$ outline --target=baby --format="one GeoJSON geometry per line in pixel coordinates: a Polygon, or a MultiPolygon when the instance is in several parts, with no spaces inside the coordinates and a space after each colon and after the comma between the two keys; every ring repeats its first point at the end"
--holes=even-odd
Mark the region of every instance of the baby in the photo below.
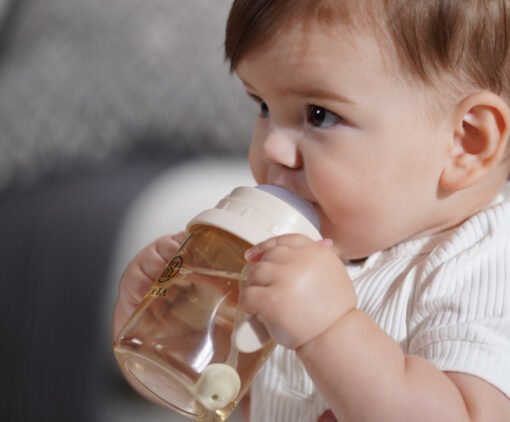
{"type": "MultiPolygon", "coordinates": [[[[448,1],[358,0],[235,0],[226,28],[226,57],[260,110],[248,159],[256,182],[280,185],[312,202],[319,216],[324,240],[318,243],[298,234],[276,237],[251,248],[244,257],[251,264],[247,284],[240,297],[242,309],[258,317],[278,345],[251,388],[251,422],[369,421],[510,421],[510,190],[507,181],[510,170],[510,53],[510,2],[493,0],[448,1]]],[[[118,331],[179,245],[183,235],[163,237],[135,256],[122,277],[114,318],[114,333],[118,331]]]]}

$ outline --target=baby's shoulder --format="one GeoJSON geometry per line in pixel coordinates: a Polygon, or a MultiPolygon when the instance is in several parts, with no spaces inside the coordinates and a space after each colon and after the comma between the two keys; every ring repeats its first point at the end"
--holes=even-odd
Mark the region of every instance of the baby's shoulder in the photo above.
{"type": "Polygon", "coordinates": [[[510,265],[510,198],[503,199],[474,215],[458,226],[445,233],[426,259],[429,270],[440,267],[447,266],[459,267],[463,269],[467,267],[472,267],[475,263],[493,266],[500,264],[510,265]]]}

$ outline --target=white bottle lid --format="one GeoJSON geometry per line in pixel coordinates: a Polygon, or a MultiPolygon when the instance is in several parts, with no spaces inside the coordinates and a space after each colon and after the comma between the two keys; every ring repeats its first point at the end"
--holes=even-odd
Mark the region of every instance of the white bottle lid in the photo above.
{"type": "Polygon", "coordinates": [[[278,186],[270,185],[261,185],[257,187],[237,187],[228,195],[218,202],[215,208],[206,210],[194,217],[187,225],[187,230],[196,225],[208,225],[225,230],[241,238],[251,244],[256,244],[275,236],[293,233],[303,234],[314,240],[322,239],[319,229],[319,220],[311,204],[292,192],[278,186]]]}

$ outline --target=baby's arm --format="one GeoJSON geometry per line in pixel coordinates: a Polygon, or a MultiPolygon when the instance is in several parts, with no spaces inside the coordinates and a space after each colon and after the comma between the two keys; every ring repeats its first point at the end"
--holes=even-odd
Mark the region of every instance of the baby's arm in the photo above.
{"type": "Polygon", "coordinates": [[[482,380],[465,374],[443,373],[427,360],[416,356],[405,355],[399,345],[383,331],[364,313],[357,309],[352,283],[340,262],[326,242],[313,242],[301,236],[281,236],[258,245],[246,256],[251,263],[247,286],[240,297],[247,312],[256,314],[279,344],[295,349],[317,387],[332,409],[339,421],[414,421],[473,421],[502,422],[510,420],[510,400],[498,390],[482,380]]]}
{"type": "Polygon", "coordinates": [[[435,421],[476,421],[499,422],[510,421],[510,400],[494,387],[480,379],[466,374],[441,372],[431,363],[421,357],[408,355],[365,314],[358,310],[352,310],[327,331],[300,348],[297,352],[318,388],[331,406],[339,421],[435,421]]]}
{"type": "Polygon", "coordinates": [[[179,233],[180,234],[163,236],[147,246],[143,249],[130,261],[121,278],[119,285],[119,294],[114,309],[112,329],[114,338],[141,301],[154,282],[163,270],[170,259],[174,256],[180,245],[185,239],[185,232],[179,233]]]}

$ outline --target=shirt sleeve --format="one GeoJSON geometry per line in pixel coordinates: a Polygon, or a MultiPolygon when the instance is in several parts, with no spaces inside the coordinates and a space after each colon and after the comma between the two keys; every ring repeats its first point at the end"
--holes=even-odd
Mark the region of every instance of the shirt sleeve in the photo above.
{"type": "Polygon", "coordinates": [[[455,234],[454,238],[435,254],[423,270],[422,279],[415,292],[413,306],[410,311],[408,327],[409,333],[408,352],[425,358],[435,364],[440,370],[460,372],[476,376],[489,382],[510,398],[510,231],[507,224],[484,223],[482,228],[480,223],[465,227],[455,234]]]}

